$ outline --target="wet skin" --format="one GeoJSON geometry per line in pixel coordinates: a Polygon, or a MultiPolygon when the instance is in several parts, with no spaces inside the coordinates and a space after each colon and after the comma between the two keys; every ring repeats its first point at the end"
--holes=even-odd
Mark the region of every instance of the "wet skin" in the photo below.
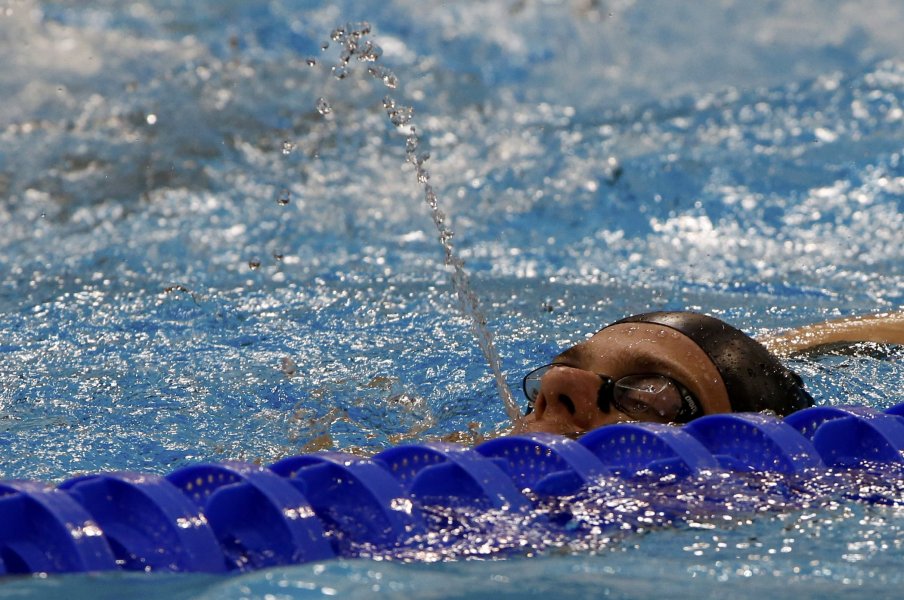
{"type": "Polygon", "coordinates": [[[701,348],[692,340],[676,330],[656,324],[640,323],[624,323],[605,328],[587,340],[570,348],[551,361],[561,365],[548,371],[541,380],[541,389],[532,413],[522,418],[516,426],[515,432],[548,432],[569,435],[577,435],[604,425],[634,420],[612,406],[608,412],[601,411],[596,403],[601,382],[599,374],[616,379],[630,375],[659,374],[670,377],[692,392],[702,406],[704,414],[731,412],[727,391],[715,365],[701,348]]]}

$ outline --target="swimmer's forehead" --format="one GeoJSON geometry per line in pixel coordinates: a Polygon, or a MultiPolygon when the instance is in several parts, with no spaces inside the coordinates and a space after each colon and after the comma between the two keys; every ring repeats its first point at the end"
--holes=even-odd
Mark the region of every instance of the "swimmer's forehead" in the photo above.
{"type": "MultiPolygon", "coordinates": [[[[585,340],[576,344],[557,355],[552,362],[557,363],[562,363],[575,366],[580,366],[594,360],[595,355],[599,349],[599,345],[603,340],[607,339],[607,334],[613,333],[618,328],[619,324],[615,323],[615,330],[611,325],[602,329],[585,340]]],[[[655,327],[658,331],[664,327],[659,325],[635,324],[631,327],[635,329],[647,327],[655,327]]]]}
{"type": "Polygon", "coordinates": [[[559,363],[563,363],[575,366],[579,366],[593,360],[594,354],[594,342],[598,342],[601,338],[606,336],[603,332],[608,333],[611,326],[602,329],[595,334],[563,351],[554,358],[552,362],[559,363]]]}

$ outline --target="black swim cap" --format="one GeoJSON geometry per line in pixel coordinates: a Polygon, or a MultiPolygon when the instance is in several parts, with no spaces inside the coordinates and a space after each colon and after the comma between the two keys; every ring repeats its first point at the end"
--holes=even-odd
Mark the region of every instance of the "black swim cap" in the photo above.
{"type": "Polygon", "coordinates": [[[780,415],[786,415],[813,405],[814,401],[804,388],[801,378],[785,366],[761,344],[739,330],[718,319],[706,315],[690,312],[652,312],[628,317],[613,323],[648,323],[660,325],[676,330],[693,340],[709,357],[717,368],[726,387],[732,409],[736,412],[757,412],[768,409],[780,415]]]}

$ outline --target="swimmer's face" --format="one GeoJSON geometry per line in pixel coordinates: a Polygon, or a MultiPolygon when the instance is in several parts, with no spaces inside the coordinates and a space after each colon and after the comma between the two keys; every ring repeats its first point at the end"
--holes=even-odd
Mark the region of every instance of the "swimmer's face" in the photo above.
{"type": "Polygon", "coordinates": [[[598,400],[603,376],[615,380],[634,375],[659,375],[666,376],[690,392],[698,402],[703,414],[731,412],[727,391],[715,364],[694,341],[674,329],[650,323],[622,323],[605,328],[587,340],[568,349],[552,360],[557,366],[546,371],[540,380],[540,389],[531,413],[520,420],[515,432],[548,432],[569,435],[579,434],[607,424],[637,420],[613,405],[600,407],[598,400]]]}

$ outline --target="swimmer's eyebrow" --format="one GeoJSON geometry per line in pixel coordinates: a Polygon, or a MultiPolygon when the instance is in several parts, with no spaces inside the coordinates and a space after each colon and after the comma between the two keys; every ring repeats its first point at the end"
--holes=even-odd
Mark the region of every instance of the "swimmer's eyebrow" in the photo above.
{"type": "Polygon", "coordinates": [[[553,360],[554,363],[565,363],[576,364],[580,363],[584,355],[584,349],[579,346],[572,346],[558,355],[553,360]]]}

